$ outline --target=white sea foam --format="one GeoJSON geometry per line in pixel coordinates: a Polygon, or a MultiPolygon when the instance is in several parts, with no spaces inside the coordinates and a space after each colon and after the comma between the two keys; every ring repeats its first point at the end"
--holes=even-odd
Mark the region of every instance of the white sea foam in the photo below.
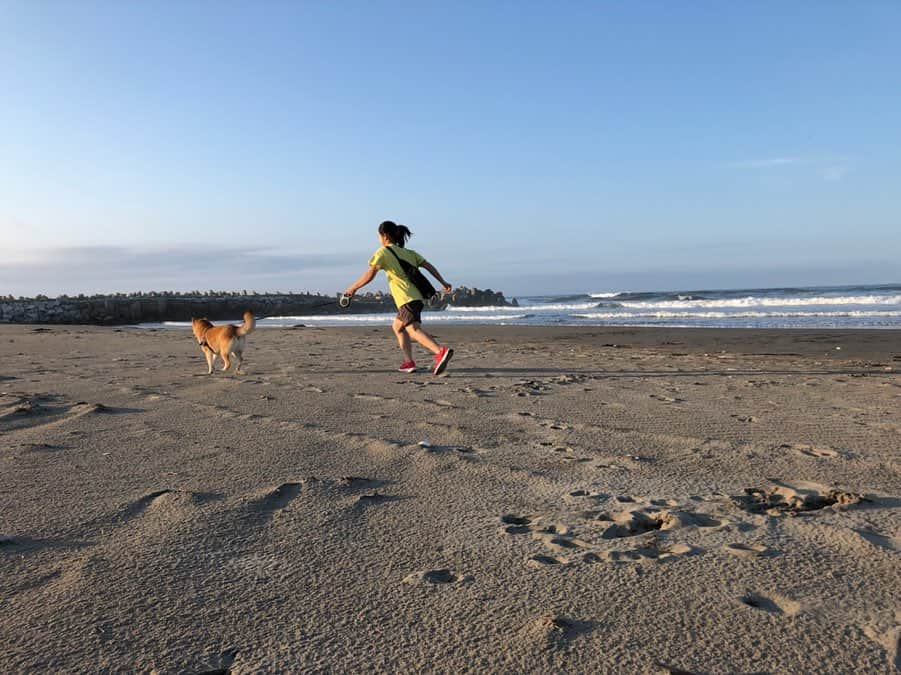
{"type": "Polygon", "coordinates": [[[901,295],[866,295],[864,296],[828,296],[806,297],[764,297],[750,296],[738,298],[655,301],[625,301],[621,303],[622,307],[630,309],[678,309],[730,307],[742,308],[747,307],[787,307],[849,305],[901,305],[901,295]]]}
{"type": "Polygon", "coordinates": [[[563,312],[596,308],[597,302],[584,302],[582,303],[563,303],[531,305],[521,305],[516,307],[498,306],[476,307],[464,307],[448,306],[445,311],[451,313],[477,313],[500,312],[508,311],[513,313],[530,312],[563,312]]]}
{"type": "Polygon", "coordinates": [[[507,311],[515,313],[516,312],[521,312],[527,308],[523,307],[491,306],[465,307],[458,306],[448,306],[444,311],[450,313],[461,313],[465,314],[472,313],[479,313],[502,312],[507,311]]]}
{"type": "MultiPolygon", "coordinates": [[[[353,324],[367,323],[374,324],[391,324],[396,314],[383,314],[318,315],[300,316],[288,316],[268,317],[262,320],[263,325],[282,325],[299,322],[318,323],[353,324]]],[[[444,312],[426,312],[423,317],[424,323],[445,322],[463,322],[469,320],[473,322],[488,322],[518,320],[528,318],[529,315],[521,313],[511,314],[482,315],[469,319],[462,317],[449,315],[444,312]]]]}
{"type": "MultiPolygon", "coordinates": [[[[564,325],[568,324],[655,325],[695,325],[750,327],[791,327],[882,328],[901,327],[901,286],[859,286],[842,288],[744,290],[740,291],[692,291],[631,294],[624,292],[609,292],[560,296],[520,296],[523,306],[454,307],[424,313],[425,324],[491,324],[564,325]]],[[[286,327],[300,323],[315,326],[389,326],[395,313],[357,314],[351,311],[330,314],[294,315],[257,319],[261,327],[286,327]]],[[[172,321],[161,324],[143,324],[144,327],[189,328],[189,322],[172,321]]]]}
{"type": "Polygon", "coordinates": [[[727,312],[708,311],[704,312],[680,312],[668,311],[646,312],[597,312],[571,315],[575,318],[583,319],[716,319],[765,318],[892,318],[901,317],[901,311],[883,310],[850,310],[846,311],[818,312],[765,312],[761,311],[727,312]]]}

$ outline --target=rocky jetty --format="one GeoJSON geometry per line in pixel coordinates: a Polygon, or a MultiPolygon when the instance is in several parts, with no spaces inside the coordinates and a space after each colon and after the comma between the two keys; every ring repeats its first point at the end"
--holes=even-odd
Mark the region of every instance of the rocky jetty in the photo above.
{"type": "MultiPolygon", "coordinates": [[[[305,293],[208,292],[202,293],[155,292],[51,298],[44,296],[29,298],[0,297],[0,323],[31,324],[76,324],[113,325],[178,321],[188,321],[193,317],[205,317],[215,321],[238,319],[245,309],[250,309],[257,317],[392,312],[395,308],[390,295],[382,293],[367,293],[356,296],[350,308],[342,309],[337,305],[337,296],[305,293]]],[[[429,310],[440,311],[450,306],[515,306],[517,301],[509,302],[501,292],[462,287],[429,306],[429,310]]]]}

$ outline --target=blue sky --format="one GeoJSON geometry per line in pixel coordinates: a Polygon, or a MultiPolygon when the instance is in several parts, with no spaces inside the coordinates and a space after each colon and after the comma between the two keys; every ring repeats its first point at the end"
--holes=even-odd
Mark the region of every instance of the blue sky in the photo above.
{"type": "Polygon", "coordinates": [[[379,221],[390,217],[413,228],[412,246],[426,255],[455,284],[501,289],[511,294],[622,290],[898,282],[901,247],[901,40],[901,2],[448,2],[73,2],[0,0],[0,296],[160,289],[341,290],[365,268],[379,221]]]}

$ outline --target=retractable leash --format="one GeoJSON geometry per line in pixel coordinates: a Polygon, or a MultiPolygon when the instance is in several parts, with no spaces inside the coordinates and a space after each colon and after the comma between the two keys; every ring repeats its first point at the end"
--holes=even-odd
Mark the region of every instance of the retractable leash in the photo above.
{"type": "Polygon", "coordinates": [[[334,304],[338,304],[341,308],[345,309],[349,307],[352,301],[352,297],[343,294],[336,300],[332,300],[325,302],[315,304],[310,306],[310,309],[322,307],[334,304]]]}

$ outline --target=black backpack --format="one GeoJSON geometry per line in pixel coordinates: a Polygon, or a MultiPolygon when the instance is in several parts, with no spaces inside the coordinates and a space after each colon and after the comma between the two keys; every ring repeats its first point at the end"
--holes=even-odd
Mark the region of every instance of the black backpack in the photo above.
{"type": "Polygon", "coordinates": [[[422,272],[415,266],[400,257],[388,245],[387,250],[391,252],[398,261],[404,273],[408,279],[419,291],[422,295],[425,301],[428,302],[438,295],[438,292],[422,272]]]}

